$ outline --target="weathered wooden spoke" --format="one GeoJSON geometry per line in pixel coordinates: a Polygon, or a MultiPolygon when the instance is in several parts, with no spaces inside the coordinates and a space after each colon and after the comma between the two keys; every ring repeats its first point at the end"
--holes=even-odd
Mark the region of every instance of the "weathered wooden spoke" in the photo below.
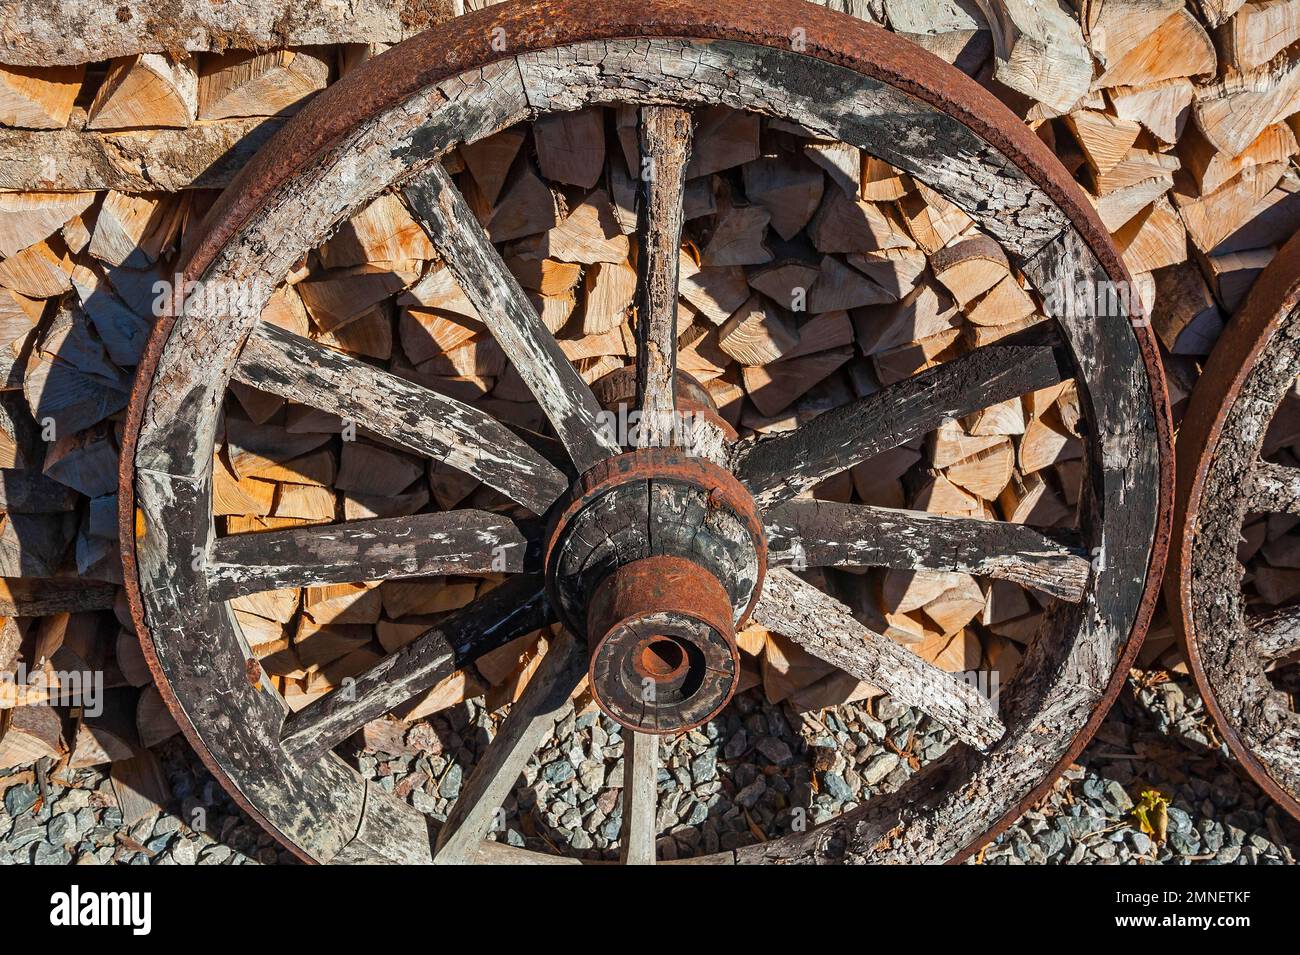
{"type": "Polygon", "coordinates": [[[624,729],[624,742],[623,816],[620,834],[620,862],[629,865],[653,865],[656,861],[657,780],[659,765],[659,738],[656,734],[641,733],[624,729]]]}
{"type": "Polygon", "coordinates": [[[1247,629],[1258,653],[1264,660],[1270,661],[1286,657],[1300,650],[1300,606],[1287,606],[1251,615],[1247,619],[1247,629]]]}
{"type": "Polygon", "coordinates": [[[1254,512],[1287,514],[1300,516],[1300,468],[1287,466],[1265,461],[1259,461],[1251,474],[1248,498],[1249,509],[1254,512]]]}
{"type": "Polygon", "coordinates": [[[472,861],[481,844],[497,826],[501,807],[521,775],[529,758],[547,739],[585,672],[586,664],[585,648],[566,631],[552,643],[520,698],[514,703],[488,749],[476,764],[439,832],[435,862],[456,864],[472,861]]]}
{"type": "Polygon", "coordinates": [[[943,422],[1059,382],[1071,376],[1051,344],[1030,343],[1046,334],[1033,328],[1017,342],[1004,341],[978,349],[839,408],[825,412],[794,431],[743,443],[737,447],[733,464],[736,473],[763,507],[772,507],[873,456],[934,430],[943,422]]]}
{"type": "Polygon", "coordinates": [[[256,324],[241,352],[234,370],[234,378],[253,387],[328,411],[399,444],[473,476],[538,513],[542,513],[569,485],[566,476],[504,426],[479,410],[267,323],[256,324]]]}
{"type": "Polygon", "coordinates": [[[802,649],[891,694],[897,701],[925,712],[971,746],[983,751],[1003,737],[1006,729],[990,702],[968,683],[948,674],[886,637],[875,633],[857,621],[843,604],[784,569],[772,570],[754,615],[760,624],[795,641],[802,649]]]}
{"type": "Polygon", "coordinates": [[[639,292],[636,324],[637,338],[637,386],[641,416],[639,433],[642,445],[664,446],[672,443],[676,422],[676,368],[678,293],[681,237],[684,217],[683,196],[692,137],[692,117],[688,110],[672,107],[651,106],[642,108],[640,122],[643,235],[639,264],[639,292]]]}
{"type": "Polygon", "coordinates": [[[304,761],[315,760],[373,719],[379,717],[488,652],[551,623],[554,618],[544,594],[541,578],[535,575],[521,575],[511,579],[448,618],[350,682],[317,699],[285,720],[281,742],[288,753],[304,761]]]}
{"type": "Polygon", "coordinates": [[[1267,436],[1300,371],[1300,239],[1298,235],[1284,246],[1257,280],[1249,298],[1219,339],[1192,393],[1179,435],[1179,493],[1172,565],[1179,570],[1169,590],[1171,614],[1183,632],[1189,663],[1207,707],[1234,754],[1259,785],[1287,811],[1300,820],[1300,716],[1288,694],[1277,692],[1269,673],[1273,665],[1300,650],[1300,608],[1293,604],[1270,609],[1248,598],[1245,588],[1249,568],[1259,598],[1267,594],[1260,582],[1264,570],[1253,556],[1242,563],[1243,528],[1256,515],[1300,515],[1300,468],[1262,460],[1267,436]]]}
{"type": "Polygon", "coordinates": [[[214,542],[207,568],[214,598],[223,599],[268,590],[330,583],[367,581],[444,574],[512,573],[522,571],[527,542],[517,526],[507,518],[484,511],[463,510],[398,518],[384,518],[223,537],[214,542]]]}
{"type": "MultiPolygon", "coordinates": [[[[420,315],[438,348],[470,333],[473,350],[416,368],[475,371],[448,385],[472,407],[258,322],[266,298],[244,313],[202,297],[158,321],[141,362],[123,437],[119,535],[135,624],[152,667],[204,757],[250,813],[295,852],[314,862],[432,861],[427,818],[331,751],[359,728],[457,672],[487,679],[481,655],[557,622],[563,625],[440,834],[440,861],[557,860],[486,839],[500,804],[582,673],[598,706],[624,727],[623,861],[654,862],[658,734],[699,727],[723,712],[744,678],[737,634],[751,619],[949,727],[965,744],[913,775],[894,795],[872,798],[824,826],[710,856],[706,861],[925,862],[962,860],[1046,787],[1115,696],[1159,583],[1170,470],[1158,351],[1149,328],[1077,291],[1125,280],[1114,247],[1044,144],[958,72],[865,23],[793,0],[768,0],[759,10],[724,4],[704,19],[673,0],[602,4],[541,0],[486,8],[371,61],[313,99],[220,201],[184,269],[186,282],[264,289],[310,263],[299,297],[347,222],[404,200],[475,313],[420,315]],[[783,390],[851,350],[824,344],[844,332],[819,314],[774,320],[721,303],[750,295],[746,263],[709,272],[729,256],[756,257],[751,237],[793,252],[818,221],[832,241],[870,211],[839,175],[790,148],[805,131],[855,164],[866,151],[960,208],[997,245],[1044,321],[776,436],[733,444],[765,388],[783,390]],[[1076,377],[1082,458],[1078,542],[1019,527],[793,501],[824,479],[963,416],[1069,378],[1076,377]],[[354,421],[369,434],[462,471],[480,483],[455,513],[429,516],[414,483],[394,501],[356,500],[363,513],[415,515],[217,538],[214,458],[232,380],[354,421]],[[995,708],[971,686],[857,622],[844,606],[768,560],[944,570],[998,577],[1060,597],[995,708]],[[314,683],[278,671],[252,633],[258,614],[223,600],[258,587],[477,571],[503,542],[488,570],[515,574],[354,679],[328,677],[333,690],[289,714],[314,683]],[[589,305],[598,274],[573,269],[614,251],[620,265],[637,226],[636,334],[594,330],[625,314],[627,270],[601,289],[604,311],[561,349],[519,283],[581,281],[589,305]],[[636,402],[648,415],[644,444],[664,444],[663,413],[702,409],[707,447],[623,449],[594,396],[609,406],[636,402]],[[701,266],[689,348],[677,354],[677,267],[686,214],[701,266]],[[746,125],[762,149],[779,123],[780,154],[735,167],[720,120],[746,125]],[[766,340],[765,355],[702,385],[724,343],[766,340]],[[492,488],[536,514],[512,525],[473,509],[497,510],[492,488]],[[521,224],[497,252],[478,215],[521,224]],[[728,419],[710,402],[740,383],[743,411],[728,419]],[[606,246],[585,244],[579,224],[595,211],[606,246]],[[756,200],[766,187],[769,203],[807,211],[806,227],[756,200]],[[465,160],[463,198],[440,160],[465,160]],[[479,353],[474,315],[501,346],[479,353]],[[807,200],[788,204],[789,159],[807,200]],[[700,189],[721,179],[752,204],[700,189]],[[801,51],[788,43],[796,25],[814,39],[801,51]],[[539,408],[518,407],[522,381],[539,408]],[[557,439],[530,433],[544,417],[557,439]],[[475,409],[500,408],[507,427],[475,409]],[[506,52],[481,42],[505,34],[506,52]],[[626,136],[638,114],[640,147],[626,136]]],[[[465,488],[438,467],[429,474],[440,507],[465,488]]],[[[816,243],[826,276],[851,252],[816,243]]],[[[277,408],[234,388],[250,419],[277,408]]],[[[265,523],[294,520],[278,494],[265,523]]],[[[322,436],[322,473],[338,447],[322,436]]],[[[854,247],[876,248],[872,221],[854,247]]]]}
{"type": "Polygon", "coordinates": [[[875,566],[906,570],[957,571],[1011,581],[1045,594],[1073,602],[1081,601],[1089,577],[1090,563],[1081,545],[1068,545],[1022,525],[869,506],[797,499],[768,512],[765,521],[771,564],[801,567],[875,566]]]}
{"type": "Polygon", "coordinates": [[[404,187],[406,201],[451,269],[461,287],[546,414],[580,473],[620,450],[616,442],[600,424],[600,409],[590,390],[545,326],[513,274],[509,271],[442,164],[436,162],[404,187]]]}

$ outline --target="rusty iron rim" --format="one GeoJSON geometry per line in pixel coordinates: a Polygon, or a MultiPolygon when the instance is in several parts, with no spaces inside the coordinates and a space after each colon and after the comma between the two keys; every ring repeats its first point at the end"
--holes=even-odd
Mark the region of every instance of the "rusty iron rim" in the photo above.
{"type": "MultiPolygon", "coordinates": [[[[219,252],[281,185],[319,154],[339,143],[358,122],[430,85],[472,67],[483,67],[506,57],[589,40],[648,37],[735,41],[788,50],[791,22],[804,27],[806,40],[802,56],[851,69],[902,91],[959,121],[993,146],[1059,206],[1113,281],[1129,281],[1129,275],[1093,207],[1047,146],[989,93],[955,68],[886,29],[798,0],[769,0],[760,11],[742,0],[719,0],[689,6],[673,0],[611,0],[596,6],[568,0],[490,6],[436,27],[372,59],[313,99],[243,168],[206,217],[202,237],[181,265],[182,286],[203,274],[219,252]],[[493,49],[498,28],[512,39],[508,50],[493,49]]],[[[1092,715],[1059,761],[1031,792],[949,862],[962,863],[1001,832],[1045,794],[1088,743],[1121,690],[1152,618],[1171,537],[1173,494],[1172,429],[1164,377],[1154,333],[1147,323],[1135,323],[1134,329],[1149,384],[1161,464],[1157,514],[1143,594],[1112,678],[1092,715]]],[[[147,662],[164,699],[193,748],[238,804],[303,861],[313,861],[247,800],[206,748],[168,685],[150,642],[139,589],[133,533],[122,534],[122,557],[129,608],[147,662]]],[[[119,469],[119,525],[135,528],[134,460],[138,435],[151,382],[176,317],[174,312],[158,318],[141,357],[126,414],[119,469]]]]}
{"type": "Polygon", "coordinates": [[[1296,235],[1279,251],[1257,279],[1241,309],[1226,326],[1192,392],[1178,435],[1175,531],[1166,591],[1174,623],[1194,678],[1206,706],[1229,747],[1255,783],[1292,816],[1300,821],[1300,800],[1282,788],[1255,755],[1221,707],[1199,652],[1191,587],[1194,558],[1194,534],[1201,508],[1207,504],[1203,497],[1208,472],[1222,438],[1225,420],[1246,382],[1285,317],[1300,304],[1300,234],[1296,235]]]}

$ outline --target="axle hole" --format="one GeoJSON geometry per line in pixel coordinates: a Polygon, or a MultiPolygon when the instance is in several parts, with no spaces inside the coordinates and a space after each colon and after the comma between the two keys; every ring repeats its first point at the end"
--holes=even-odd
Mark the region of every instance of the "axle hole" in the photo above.
{"type": "Polygon", "coordinates": [[[677,641],[660,637],[651,640],[642,651],[641,662],[644,671],[652,677],[658,679],[666,678],[681,668],[685,660],[685,651],[677,641]]]}

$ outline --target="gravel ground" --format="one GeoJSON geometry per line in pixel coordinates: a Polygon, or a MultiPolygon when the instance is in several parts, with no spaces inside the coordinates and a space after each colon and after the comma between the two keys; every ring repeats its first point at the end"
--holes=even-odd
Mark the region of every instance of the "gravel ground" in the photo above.
{"type": "MultiPolygon", "coordinates": [[[[1064,863],[1289,864],[1300,850],[1300,829],[1242,774],[1220,742],[1189,680],[1171,681],[1132,679],[1092,744],[1045,798],[973,861],[989,864],[1064,863]],[[1161,845],[1139,829],[1131,809],[1147,788],[1167,797],[1167,838],[1161,845]]],[[[751,692],[739,698],[723,718],[670,742],[659,777],[660,858],[684,857],[744,845],[824,821],[875,794],[895,788],[950,745],[950,736],[927,718],[884,698],[800,716],[751,692]]],[[[249,864],[293,861],[232,803],[178,737],[157,751],[173,795],[166,811],[125,826],[107,773],[92,768],[48,780],[45,799],[30,770],[0,775],[0,864],[249,864]]],[[[622,743],[618,727],[599,713],[569,714],[532,763],[507,805],[498,839],[518,846],[595,858],[615,858],[621,810],[622,743]]],[[[409,728],[394,753],[352,751],[358,767],[423,811],[442,818],[495,728],[493,716],[471,702],[409,728]]]]}

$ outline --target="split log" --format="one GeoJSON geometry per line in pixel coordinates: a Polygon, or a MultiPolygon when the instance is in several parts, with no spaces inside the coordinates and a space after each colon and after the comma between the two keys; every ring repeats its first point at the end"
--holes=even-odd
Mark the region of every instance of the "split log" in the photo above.
{"type": "Polygon", "coordinates": [[[495,134],[473,143],[461,145],[458,150],[484,201],[490,206],[496,205],[513,164],[527,135],[523,128],[515,127],[495,134]]]}
{"type": "Polygon", "coordinates": [[[794,325],[778,305],[756,294],[750,297],[719,329],[718,347],[729,356],[745,366],[759,366],[778,359],[795,347],[799,339],[794,325]]]}
{"type": "MultiPolygon", "coordinates": [[[[737,267],[703,268],[687,254],[683,253],[680,259],[679,290],[681,297],[700,312],[711,322],[716,325],[722,324],[744,304],[751,294],[744,269],[737,267]]],[[[773,296],[778,302],[782,299],[773,296]]]]}
{"type": "MultiPolygon", "coordinates": [[[[85,65],[51,66],[43,64],[38,66],[0,66],[0,125],[30,129],[60,129],[68,124],[74,104],[85,76],[85,65]]],[[[23,24],[23,30],[30,29],[29,24],[23,24]]]]}
{"type": "Polygon", "coordinates": [[[330,70],[329,61],[310,49],[301,48],[293,50],[282,49],[259,53],[236,51],[204,59],[199,74],[197,91],[198,117],[204,121],[246,117],[287,115],[297,110],[307,97],[327,86],[330,70]]]}
{"type": "Polygon", "coordinates": [[[1180,139],[1194,94],[1193,84],[1187,78],[1177,78],[1153,84],[1134,87],[1115,87],[1107,90],[1107,96],[1117,117],[1122,120],[1138,122],[1162,143],[1171,144],[1180,139]]]}
{"type": "Polygon", "coordinates": [[[825,178],[818,167],[801,156],[782,155],[770,158],[765,157],[745,164],[742,168],[745,193],[749,200],[763,207],[769,214],[772,229],[783,239],[789,240],[805,227],[819,207],[823,193],[825,178]]]}
{"type": "MultiPolygon", "coordinates": [[[[1166,16],[1155,29],[1119,55],[1107,58],[1105,71],[1093,82],[1094,88],[1145,85],[1170,79],[1216,73],[1217,63],[1214,46],[1207,32],[1189,11],[1178,3],[1170,16],[1166,16]]],[[[1130,18],[1133,5],[1108,0],[1101,5],[1103,19],[1111,8],[1117,9],[1116,16],[1130,18]]]]}
{"type": "Polygon", "coordinates": [[[147,53],[115,59],[112,63],[89,108],[85,129],[108,130],[143,128],[186,128],[194,122],[198,108],[198,80],[188,60],[154,53],[147,53]]]}
{"type": "Polygon", "coordinates": [[[1214,192],[1248,169],[1286,161],[1300,150],[1294,133],[1286,123],[1277,123],[1268,127],[1240,154],[1234,157],[1218,152],[1194,126],[1179,142],[1179,152],[1201,195],[1214,192]]]}
{"type": "Polygon", "coordinates": [[[598,335],[612,330],[625,322],[637,290],[637,274],[635,269],[624,263],[598,263],[586,269],[582,321],[583,334],[598,335]]]}
{"type": "Polygon", "coordinates": [[[550,114],[540,117],[533,125],[532,129],[540,173],[548,180],[575,185],[585,189],[592,189],[601,178],[605,163],[604,111],[597,106],[575,112],[550,114]]]}
{"type": "Polygon", "coordinates": [[[721,106],[705,108],[697,118],[692,153],[686,172],[688,180],[717,173],[757,159],[760,155],[759,134],[759,118],[756,114],[734,110],[721,106]]]}
{"type": "Polygon", "coordinates": [[[1182,263],[1155,272],[1156,292],[1156,303],[1151,315],[1153,326],[1167,349],[1174,354],[1187,355],[1207,355],[1225,324],[1199,268],[1189,263],[1182,263]]]}
{"type": "Polygon", "coordinates": [[[1161,196],[1146,210],[1123,225],[1113,236],[1127,266],[1133,274],[1150,272],[1184,262],[1187,257],[1187,234],[1182,220],[1167,198],[1161,196]]]}
{"type": "Polygon", "coordinates": [[[91,192],[55,193],[29,192],[0,194],[0,256],[8,257],[52,235],[63,225],[87,210],[97,197],[91,192]]]}
{"type": "Polygon", "coordinates": [[[34,704],[0,712],[0,770],[33,763],[42,758],[60,759],[68,753],[67,732],[63,719],[59,712],[50,705],[34,704]]]}
{"type": "Polygon", "coordinates": [[[774,255],[765,243],[765,234],[771,218],[770,213],[761,206],[734,204],[729,201],[720,204],[715,226],[708,242],[701,253],[701,265],[714,268],[732,266],[761,265],[771,261],[774,255]]]}
{"type": "Polygon", "coordinates": [[[68,765],[73,769],[118,762],[129,759],[139,750],[139,737],[135,721],[138,693],[133,688],[107,690],[102,694],[101,711],[96,715],[85,712],[77,722],[72,742],[68,765]]]}
{"type": "MultiPolygon", "coordinates": [[[[377,262],[406,262],[414,260],[428,261],[436,257],[427,236],[394,194],[384,194],[377,198],[336,232],[320,249],[321,263],[328,269],[343,268],[377,262]]],[[[430,307],[445,307],[438,302],[419,299],[430,307]]],[[[425,283],[427,276],[410,291],[418,296],[418,291],[425,283]]],[[[445,269],[441,271],[433,274],[447,274],[445,269]]]]}
{"type": "Polygon", "coordinates": [[[747,367],[743,370],[745,389],[751,400],[762,413],[770,416],[777,415],[797,399],[848,361],[853,355],[852,348],[835,348],[808,355],[760,366],[747,367]]]}
{"type": "Polygon", "coordinates": [[[1065,116],[1065,121],[1079,143],[1094,173],[1105,173],[1117,164],[1134,144],[1141,129],[1141,124],[1134,120],[1121,118],[1105,112],[1082,109],[1065,116]]]}
{"type": "Polygon", "coordinates": [[[1009,267],[1005,253],[997,243],[984,236],[978,236],[938,250],[931,256],[930,267],[934,274],[953,296],[959,306],[964,307],[988,291],[1008,274],[1009,267]]]}
{"type": "Polygon", "coordinates": [[[1284,51],[1266,63],[1246,71],[1231,71],[1219,80],[1196,89],[1193,107],[1193,116],[1203,136],[1214,148],[1230,157],[1235,157],[1247,149],[1263,131],[1295,111],[1294,103],[1300,92],[1300,54],[1284,51]]]}
{"type": "Polygon", "coordinates": [[[920,183],[914,183],[915,189],[898,202],[899,207],[906,222],[907,230],[915,241],[925,252],[932,254],[947,245],[958,236],[966,232],[972,225],[971,219],[958,207],[920,183]]]}
{"type": "Polygon", "coordinates": [[[159,195],[128,195],[110,190],[100,207],[89,249],[90,254],[109,265],[140,269],[153,265],[176,238],[185,208],[184,203],[171,196],[159,195]]]}
{"type": "Polygon", "coordinates": [[[1030,0],[975,0],[991,27],[996,61],[994,77],[998,82],[1043,104],[1051,116],[1068,112],[1088,92],[1093,76],[1093,62],[1079,23],[1056,4],[1035,3],[1030,0]]]}
{"type": "Polygon", "coordinates": [[[1249,70],[1264,64],[1281,51],[1300,39],[1300,7],[1287,0],[1251,0],[1217,29],[1216,35],[1224,62],[1236,70],[1249,70]]]}
{"type": "Polygon", "coordinates": [[[905,248],[914,245],[902,226],[895,221],[888,207],[847,195],[841,190],[826,191],[823,200],[808,226],[808,236],[820,253],[862,253],[895,248],[905,248]]]}

